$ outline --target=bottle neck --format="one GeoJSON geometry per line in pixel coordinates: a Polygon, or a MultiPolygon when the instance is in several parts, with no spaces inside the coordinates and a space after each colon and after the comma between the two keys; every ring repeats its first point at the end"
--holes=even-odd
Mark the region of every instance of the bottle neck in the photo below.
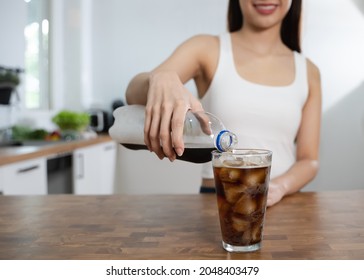
{"type": "Polygon", "coordinates": [[[230,150],[235,147],[238,142],[237,137],[235,134],[227,130],[223,130],[219,132],[215,139],[215,146],[220,152],[224,152],[230,150]]]}

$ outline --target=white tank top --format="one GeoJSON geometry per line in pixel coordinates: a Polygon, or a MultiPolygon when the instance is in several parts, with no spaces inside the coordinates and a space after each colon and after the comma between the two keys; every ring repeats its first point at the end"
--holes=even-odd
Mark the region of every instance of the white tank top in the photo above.
{"type": "MultiPolygon", "coordinates": [[[[306,57],[294,51],[295,79],[291,84],[286,86],[268,86],[254,83],[246,80],[240,76],[236,70],[233,58],[231,39],[230,33],[220,34],[220,48],[218,65],[210,86],[201,101],[205,110],[214,114],[221,120],[227,129],[233,132],[238,136],[238,148],[257,148],[268,149],[273,152],[271,171],[271,179],[287,171],[296,160],[296,152],[295,139],[300,125],[302,110],[308,95],[308,87],[306,57]]],[[[205,163],[202,169],[202,178],[213,178],[211,163],[205,163]]]]}

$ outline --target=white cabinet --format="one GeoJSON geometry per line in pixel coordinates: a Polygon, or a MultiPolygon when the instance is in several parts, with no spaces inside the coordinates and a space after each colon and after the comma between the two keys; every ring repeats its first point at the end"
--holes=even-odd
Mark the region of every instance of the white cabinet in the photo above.
{"type": "Polygon", "coordinates": [[[116,150],[117,146],[116,142],[110,140],[105,142],[92,143],[87,146],[73,150],[70,161],[70,166],[67,170],[67,174],[63,169],[65,168],[64,163],[54,168],[62,168],[62,170],[53,170],[49,160],[44,156],[29,160],[25,160],[0,166],[0,194],[9,195],[44,195],[50,193],[62,193],[58,190],[63,190],[67,187],[71,190],[63,193],[69,193],[73,191],[74,194],[80,194],[84,195],[93,194],[114,194],[114,186],[116,162],[116,150]],[[58,192],[51,192],[56,188],[58,192]]]}
{"type": "Polygon", "coordinates": [[[4,182],[3,182],[5,177],[3,169],[4,168],[0,166],[0,194],[3,194],[4,190],[4,182]]]}
{"type": "Polygon", "coordinates": [[[74,187],[74,193],[79,195],[100,194],[114,194],[114,183],[116,159],[116,144],[113,140],[108,142],[102,143],[82,148],[76,149],[73,153],[73,165],[74,187]]]}
{"type": "Polygon", "coordinates": [[[0,166],[0,188],[4,195],[43,195],[47,194],[47,179],[46,162],[46,158],[39,158],[35,159],[22,161],[16,163],[0,166]]]}

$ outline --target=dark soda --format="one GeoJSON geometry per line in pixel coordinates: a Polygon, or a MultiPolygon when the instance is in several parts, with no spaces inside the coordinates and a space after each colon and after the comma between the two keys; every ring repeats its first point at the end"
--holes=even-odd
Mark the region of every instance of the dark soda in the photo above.
{"type": "MultiPolygon", "coordinates": [[[[211,152],[216,149],[214,148],[205,148],[201,147],[203,148],[185,148],[182,156],[177,156],[176,159],[189,162],[196,163],[205,163],[211,161],[212,155],[211,157],[211,152]]],[[[120,144],[122,145],[129,149],[134,150],[147,150],[147,149],[146,145],[134,144],[120,144]]]]}
{"type": "Polygon", "coordinates": [[[262,232],[266,207],[269,180],[270,166],[235,166],[229,163],[229,166],[213,166],[220,223],[223,241],[227,244],[234,246],[250,246],[261,242],[262,238],[262,232]]]}

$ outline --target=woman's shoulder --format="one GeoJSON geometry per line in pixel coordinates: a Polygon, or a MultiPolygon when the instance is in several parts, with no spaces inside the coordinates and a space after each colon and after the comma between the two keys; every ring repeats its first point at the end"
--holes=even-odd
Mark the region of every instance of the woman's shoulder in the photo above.
{"type": "Polygon", "coordinates": [[[319,83],[320,81],[320,71],[317,65],[308,58],[306,58],[307,68],[307,70],[308,80],[310,84],[315,83],[319,83]]]}
{"type": "Polygon", "coordinates": [[[200,93],[205,92],[213,77],[217,67],[218,62],[220,45],[219,40],[219,36],[213,35],[200,34],[192,37],[188,39],[185,43],[185,48],[188,52],[188,57],[196,62],[198,66],[198,70],[195,77],[195,81],[200,93]]]}
{"type": "Polygon", "coordinates": [[[301,65],[304,62],[307,73],[308,81],[320,79],[320,71],[317,65],[309,58],[304,54],[300,52],[295,51],[291,51],[297,56],[295,57],[299,57],[299,60],[301,61],[301,65]]]}
{"type": "Polygon", "coordinates": [[[317,65],[308,58],[306,58],[307,64],[308,72],[312,74],[311,75],[315,76],[319,76],[320,75],[320,71],[317,65]]]}
{"type": "Polygon", "coordinates": [[[185,41],[185,44],[192,45],[196,47],[200,47],[204,48],[207,47],[211,47],[218,46],[219,42],[219,36],[215,35],[203,34],[199,34],[191,37],[185,41]]]}
{"type": "Polygon", "coordinates": [[[200,61],[205,61],[205,58],[210,56],[212,54],[216,53],[219,48],[219,37],[212,35],[201,34],[190,37],[181,43],[175,50],[174,55],[184,56],[184,58],[193,59],[200,61]]]}
{"type": "Polygon", "coordinates": [[[189,38],[189,39],[184,42],[183,47],[191,56],[195,57],[199,60],[200,64],[203,68],[207,67],[211,67],[210,63],[214,62],[218,56],[219,48],[219,36],[213,35],[200,34],[189,38]]]}
{"type": "Polygon", "coordinates": [[[309,80],[314,79],[319,79],[320,77],[320,71],[316,64],[309,58],[305,55],[299,52],[290,50],[290,52],[292,52],[298,57],[301,62],[301,64],[304,63],[307,70],[307,75],[309,80]]]}
{"type": "Polygon", "coordinates": [[[306,57],[305,57],[307,68],[307,78],[309,89],[310,96],[315,96],[319,98],[321,98],[321,77],[319,68],[313,61],[306,57]]]}

